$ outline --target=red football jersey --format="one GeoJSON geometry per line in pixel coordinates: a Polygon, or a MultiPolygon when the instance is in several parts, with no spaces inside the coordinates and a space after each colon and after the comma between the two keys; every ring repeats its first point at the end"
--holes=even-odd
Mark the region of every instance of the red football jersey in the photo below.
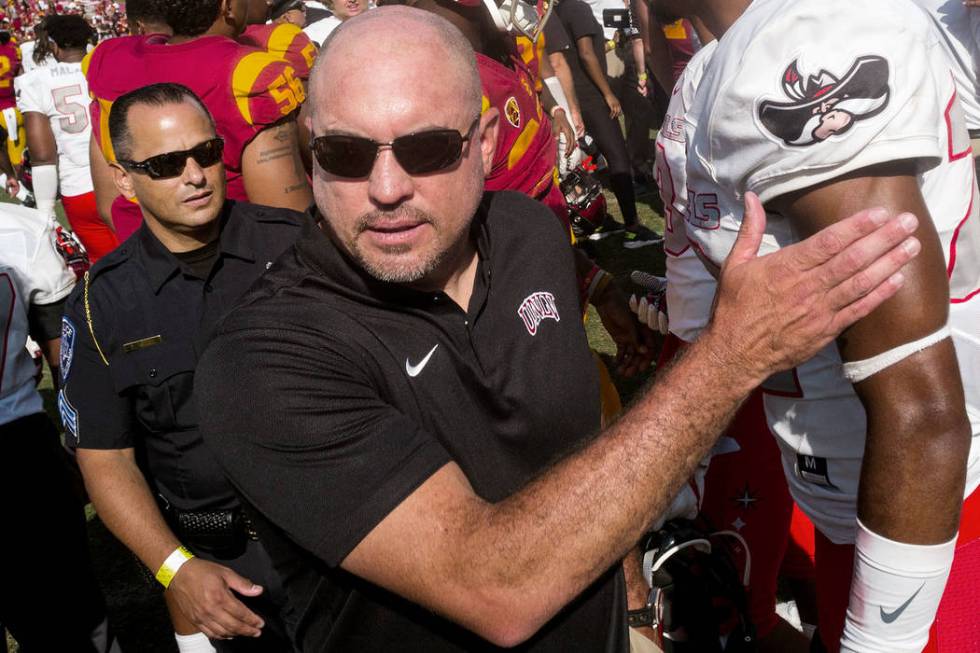
{"type": "Polygon", "coordinates": [[[535,82],[534,89],[540,93],[543,85],[541,73],[541,60],[546,56],[545,47],[545,34],[541,33],[532,45],[531,40],[524,36],[519,36],[515,38],[515,43],[520,56],[535,82]]]}
{"type": "Polygon", "coordinates": [[[0,46],[0,110],[16,106],[15,92],[13,81],[14,77],[19,73],[20,65],[20,54],[18,49],[14,43],[12,42],[0,46]]]}
{"type": "Polygon", "coordinates": [[[249,25],[244,32],[238,39],[240,43],[261,49],[285,59],[294,68],[295,76],[305,81],[308,79],[317,53],[317,47],[299,26],[289,23],[271,24],[249,25]]]}
{"type": "Polygon", "coordinates": [[[535,90],[533,76],[517,57],[512,57],[513,69],[478,53],[477,58],[483,91],[482,105],[483,111],[492,106],[500,112],[497,148],[492,169],[486,180],[486,190],[515,190],[546,202],[561,218],[568,211],[560,194],[551,192],[556,183],[557,140],[552,136],[550,120],[543,110],[535,90]]]}
{"type": "Polygon", "coordinates": [[[108,133],[108,116],[115,99],[128,92],[153,83],[170,82],[183,84],[195,92],[212,114],[219,135],[225,139],[224,155],[229,199],[247,200],[242,177],[241,162],[244,148],[260,131],[297,111],[305,96],[302,84],[295,76],[293,68],[281,58],[221,36],[205,36],[175,45],[167,45],[167,37],[158,34],[147,36],[127,36],[104,41],[82,62],[93,100],[91,106],[93,134],[109,161],[115,159],[108,133]]]}

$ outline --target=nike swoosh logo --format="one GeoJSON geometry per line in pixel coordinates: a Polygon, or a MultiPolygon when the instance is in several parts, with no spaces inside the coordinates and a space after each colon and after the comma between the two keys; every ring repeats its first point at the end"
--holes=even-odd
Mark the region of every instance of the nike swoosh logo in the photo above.
{"type": "Polygon", "coordinates": [[[405,370],[409,377],[415,377],[421,373],[438,347],[437,343],[418,364],[414,365],[411,364],[408,358],[406,358],[405,365],[405,370]]]}
{"type": "Polygon", "coordinates": [[[883,622],[889,624],[895,621],[899,617],[915,598],[924,587],[924,582],[917,591],[901,605],[892,612],[886,612],[884,608],[880,606],[880,615],[883,622]]]}

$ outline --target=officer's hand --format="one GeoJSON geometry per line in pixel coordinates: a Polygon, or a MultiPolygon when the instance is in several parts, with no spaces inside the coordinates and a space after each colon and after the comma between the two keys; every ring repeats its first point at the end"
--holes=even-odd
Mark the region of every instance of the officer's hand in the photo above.
{"type": "Polygon", "coordinates": [[[627,298],[614,281],[608,284],[604,290],[592,299],[593,303],[605,328],[617,346],[617,373],[625,377],[630,377],[649,368],[655,354],[654,332],[638,322],[634,314],[630,311],[627,298]]]}
{"type": "Polygon", "coordinates": [[[905,281],[900,269],[918,253],[922,245],[912,235],[918,222],[912,214],[889,215],[884,209],[865,210],[822,230],[806,240],[761,257],[757,256],[765,227],[765,213],[756,194],[746,193],[745,214],[737,240],[721,272],[712,321],[703,337],[718,363],[730,370],[739,370],[745,381],[755,380],[756,385],[775,372],[787,369],[807,360],[844,330],[896,293],[905,281]]]}
{"type": "Polygon", "coordinates": [[[263,588],[255,584],[226,567],[198,558],[192,558],[182,565],[166,590],[172,593],[184,615],[207,636],[214,639],[225,639],[237,636],[260,637],[264,621],[240,602],[233,592],[246,596],[254,597],[262,593],[263,588]]]}

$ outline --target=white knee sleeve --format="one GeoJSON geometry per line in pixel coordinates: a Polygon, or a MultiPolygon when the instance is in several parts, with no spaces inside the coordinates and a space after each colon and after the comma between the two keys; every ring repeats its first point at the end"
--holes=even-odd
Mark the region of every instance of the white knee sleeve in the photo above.
{"type": "Polygon", "coordinates": [[[914,545],[893,541],[871,532],[859,520],[855,549],[854,572],[851,584],[850,598],[841,643],[841,651],[852,653],[920,653],[928,641],[930,628],[935,618],[954,557],[956,538],[940,545],[914,545]]]}
{"type": "Polygon", "coordinates": [[[178,647],[179,653],[216,653],[216,649],[211,644],[207,636],[200,632],[190,635],[182,635],[175,633],[175,637],[178,647]]]}

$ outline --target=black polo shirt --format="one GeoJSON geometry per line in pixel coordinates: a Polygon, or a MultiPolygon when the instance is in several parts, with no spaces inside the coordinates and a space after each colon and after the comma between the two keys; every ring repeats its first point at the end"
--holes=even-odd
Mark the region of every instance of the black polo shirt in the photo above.
{"type": "MultiPolygon", "coordinates": [[[[203,436],[248,505],[259,513],[258,528],[301,618],[296,637],[302,651],[440,651],[495,650],[490,644],[422,609],[340,570],[339,565],[362,538],[440,467],[455,460],[480,496],[490,501],[504,500],[599,429],[599,385],[582,323],[572,257],[565,232],[542,205],[514,192],[487,193],[472,227],[480,262],[469,307],[465,311],[442,293],[421,292],[369,278],[324,233],[311,233],[285,254],[223,323],[202,359],[198,374],[198,392],[212,409],[202,417],[203,436]]],[[[625,595],[621,572],[613,568],[520,650],[538,651],[625,651],[625,595]]]]}
{"type": "Polygon", "coordinates": [[[62,386],[59,403],[69,446],[93,449],[135,448],[151,487],[170,503],[183,510],[224,509],[238,504],[233,491],[200,438],[198,403],[193,393],[194,369],[217,323],[271,263],[313,225],[308,214],[228,201],[221,214],[222,225],[214,264],[208,274],[199,274],[168,251],[144,224],[132,237],[93,266],[89,275],[89,303],[92,329],[107,363],[101,359],[86,318],[83,283],[78,284],[67,302],[62,332],[62,386]]]}

